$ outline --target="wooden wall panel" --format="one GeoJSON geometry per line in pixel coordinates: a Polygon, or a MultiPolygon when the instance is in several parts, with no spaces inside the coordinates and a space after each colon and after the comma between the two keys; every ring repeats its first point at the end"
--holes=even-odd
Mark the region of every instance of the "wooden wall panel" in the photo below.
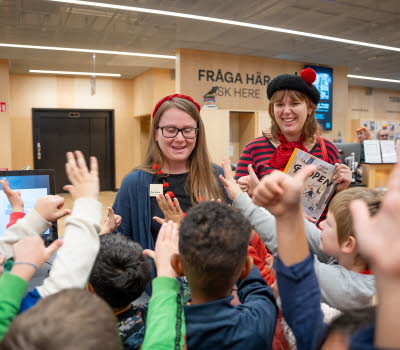
{"type": "Polygon", "coordinates": [[[175,81],[173,78],[173,70],[169,69],[151,69],[134,78],[133,83],[133,96],[134,116],[150,115],[156,103],[162,98],[167,95],[174,94],[176,90],[175,85],[175,81]]]}
{"type": "Polygon", "coordinates": [[[11,116],[10,109],[11,111],[10,88],[9,65],[8,60],[0,60],[0,102],[6,103],[6,112],[0,112],[0,138],[1,142],[0,163],[0,168],[6,168],[10,169],[12,166],[12,155],[11,132],[11,116]]]}
{"type": "Polygon", "coordinates": [[[128,171],[132,168],[134,163],[135,149],[132,141],[135,137],[135,124],[133,118],[133,110],[132,99],[133,91],[132,80],[96,78],[96,94],[91,97],[90,80],[85,77],[72,77],[21,75],[10,75],[10,90],[12,105],[11,117],[12,123],[12,142],[13,168],[17,169],[27,165],[33,166],[32,133],[32,108],[65,108],[114,109],[115,125],[115,164],[116,186],[119,187],[122,179],[128,171]]]}

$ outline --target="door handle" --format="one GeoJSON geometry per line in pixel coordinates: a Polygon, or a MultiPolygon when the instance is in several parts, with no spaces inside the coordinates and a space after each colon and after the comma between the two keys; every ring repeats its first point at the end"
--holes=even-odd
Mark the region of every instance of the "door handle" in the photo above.
{"type": "Polygon", "coordinates": [[[41,146],[40,142],[37,142],[37,151],[36,149],[37,160],[41,160],[41,146]]]}

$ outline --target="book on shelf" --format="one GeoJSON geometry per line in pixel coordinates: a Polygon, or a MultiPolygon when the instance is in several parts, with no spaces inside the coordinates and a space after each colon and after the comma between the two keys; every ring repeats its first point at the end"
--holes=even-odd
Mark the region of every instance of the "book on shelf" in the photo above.
{"type": "Polygon", "coordinates": [[[310,154],[299,149],[295,148],[283,172],[293,175],[295,174],[306,165],[314,165],[318,168],[314,173],[307,178],[304,184],[301,201],[306,214],[318,221],[334,192],[336,187],[333,178],[335,171],[335,166],[324,161],[310,154]]]}

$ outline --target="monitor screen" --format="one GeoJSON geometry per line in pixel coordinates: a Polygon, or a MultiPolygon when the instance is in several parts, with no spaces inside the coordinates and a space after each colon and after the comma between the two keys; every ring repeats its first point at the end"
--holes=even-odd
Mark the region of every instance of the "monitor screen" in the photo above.
{"type": "MultiPolygon", "coordinates": [[[[0,171],[0,178],[4,178],[8,181],[9,185],[12,190],[17,190],[21,192],[21,197],[24,203],[24,212],[26,213],[32,209],[39,198],[51,194],[55,194],[54,177],[54,170],[22,170],[20,171],[0,171]]],[[[2,189],[0,189],[0,236],[4,233],[8,224],[12,210],[11,205],[2,189]]],[[[56,222],[53,226],[42,235],[45,240],[58,238],[56,222]]]]}
{"type": "Polygon", "coordinates": [[[318,104],[315,114],[317,120],[325,130],[332,130],[332,110],[333,100],[332,96],[333,92],[333,72],[332,68],[307,65],[305,67],[309,67],[316,71],[317,76],[315,82],[312,84],[319,90],[320,94],[320,101],[318,104]]]}
{"type": "Polygon", "coordinates": [[[356,162],[360,163],[361,153],[361,144],[359,143],[334,143],[334,144],[339,151],[342,162],[343,164],[345,159],[345,158],[351,156],[351,153],[354,153],[355,159],[356,162]]]}

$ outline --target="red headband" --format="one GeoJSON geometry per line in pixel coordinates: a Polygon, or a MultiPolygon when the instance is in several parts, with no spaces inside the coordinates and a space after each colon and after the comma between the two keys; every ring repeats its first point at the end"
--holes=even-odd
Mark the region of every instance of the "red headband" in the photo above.
{"type": "Polygon", "coordinates": [[[174,94],[165,97],[158,102],[154,108],[152,115],[152,119],[153,118],[160,107],[164,102],[170,100],[175,97],[188,100],[189,101],[194,104],[198,111],[200,112],[201,108],[202,107],[189,96],[181,94],[174,94]]]}

